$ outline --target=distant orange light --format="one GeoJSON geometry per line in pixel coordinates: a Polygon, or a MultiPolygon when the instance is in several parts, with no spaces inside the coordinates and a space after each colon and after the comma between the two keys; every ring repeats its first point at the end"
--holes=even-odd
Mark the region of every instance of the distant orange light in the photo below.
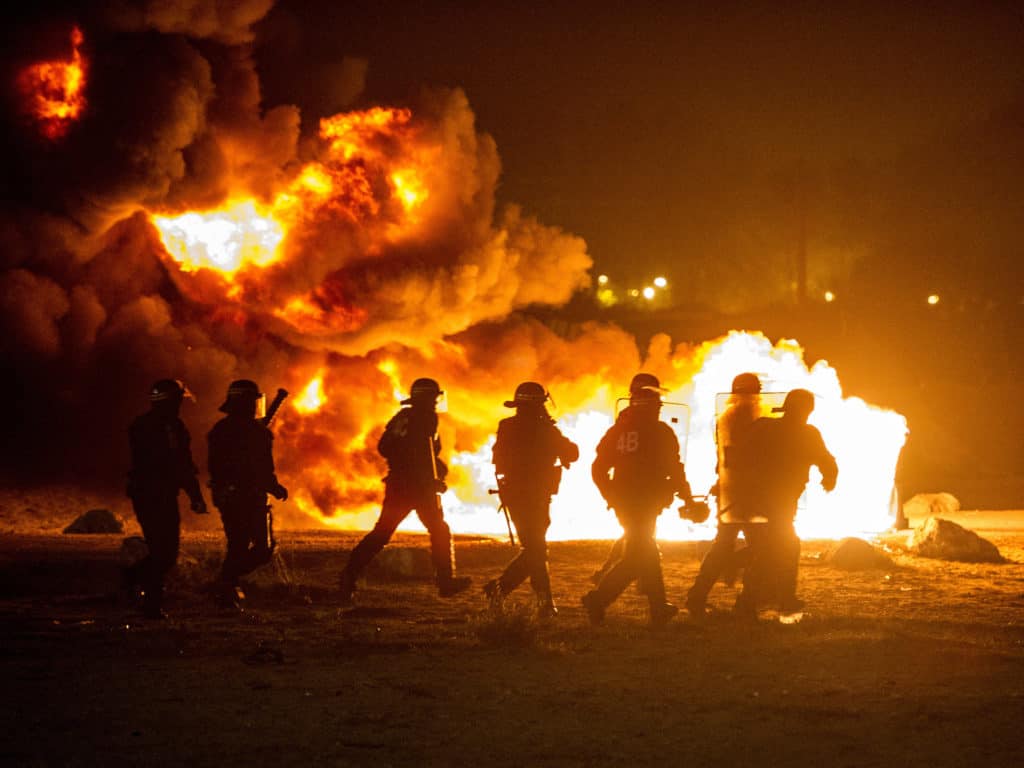
{"type": "Polygon", "coordinates": [[[824,294],[824,300],[829,303],[833,302],[836,298],[835,294],[831,291],[826,291],[824,294]]]}
{"type": "Polygon", "coordinates": [[[88,63],[79,50],[84,40],[82,31],[75,25],[70,34],[72,49],[70,58],[66,60],[50,60],[36,63],[21,70],[17,76],[17,87],[24,100],[23,107],[25,114],[37,124],[41,133],[50,140],[56,140],[65,136],[70,127],[80,116],[86,107],[85,90],[88,63]]]}
{"type": "Polygon", "coordinates": [[[940,296],[936,294],[932,294],[927,297],[927,303],[932,306],[939,304],[940,300],[940,296]]]}

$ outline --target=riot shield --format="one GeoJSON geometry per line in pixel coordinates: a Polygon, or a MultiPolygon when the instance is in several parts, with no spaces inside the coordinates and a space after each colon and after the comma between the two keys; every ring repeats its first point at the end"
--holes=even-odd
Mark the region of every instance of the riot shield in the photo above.
{"type": "Polygon", "coordinates": [[[763,392],[756,394],[739,394],[727,392],[716,394],[714,435],[717,455],[717,492],[716,505],[718,518],[725,522],[739,522],[745,520],[742,515],[734,516],[736,496],[734,483],[730,474],[732,466],[732,449],[743,437],[745,430],[759,417],[778,417],[771,409],[783,405],[786,392],[763,392]]]}

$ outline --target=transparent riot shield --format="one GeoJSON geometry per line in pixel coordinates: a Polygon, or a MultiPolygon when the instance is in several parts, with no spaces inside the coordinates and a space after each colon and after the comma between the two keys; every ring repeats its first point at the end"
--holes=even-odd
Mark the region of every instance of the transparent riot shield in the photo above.
{"type": "Polygon", "coordinates": [[[717,485],[716,509],[718,517],[724,522],[738,522],[745,519],[743,515],[737,516],[735,486],[731,476],[733,447],[741,440],[747,428],[759,417],[777,417],[772,408],[782,406],[786,392],[763,392],[756,394],[739,394],[727,392],[716,394],[714,433],[717,457],[717,485]]]}

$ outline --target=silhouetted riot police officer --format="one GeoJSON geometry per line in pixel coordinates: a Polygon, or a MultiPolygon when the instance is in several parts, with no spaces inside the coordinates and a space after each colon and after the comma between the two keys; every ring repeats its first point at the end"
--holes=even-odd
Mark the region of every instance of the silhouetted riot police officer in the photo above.
{"type": "Polygon", "coordinates": [[[717,465],[718,480],[712,491],[718,498],[718,519],[716,535],[686,599],[686,607],[691,616],[701,617],[705,614],[707,597],[716,580],[724,573],[732,571],[738,558],[736,547],[739,534],[743,533],[747,550],[756,549],[758,537],[764,535],[764,518],[757,519],[757,511],[736,494],[732,476],[734,448],[741,443],[761,412],[760,396],[761,384],[756,374],[747,372],[736,375],[732,383],[728,405],[716,423],[717,465]]]}
{"type": "Polygon", "coordinates": [[[737,602],[737,611],[751,618],[756,617],[757,609],[773,602],[783,614],[801,611],[803,603],[796,595],[800,542],[793,526],[798,503],[808,481],[810,466],[817,466],[822,476],[822,486],[826,492],[833,491],[837,482],[838,468],[835,458],[828,450],[818,429],[807,422],[815,406],[814,394],[805,389],[794,389],[787,393],[783,406],[771,409],[782,414],[780,418],[762,417],[754,422],[745,436],[735,447],[736,459],[737,491],[743,504],[759,510],[766,520],[763,545],[755,546],[750,567],[754,572],[744,580],[744,589],[737,602]]]}
{"type": "Polygon", "coordinates": [[[467,589],[471,583],[469,578],[454,576],[454,556],[450,529],[444,518],[439,495],[446,489],[447,465],[440,459],[441,443],[438,433],[437,400],[443,393],[437,381],[429,378],[418,378],[411,385],[410,397],[401,401],[403,407],[388,423],[378,443],[378,451],[387,460],[389,472],[385,478],[385,494],[380,515],[375,526],[353,550],[339,580],[342,603],[351,602],[357,581],[366,567],[388,542],[401,522],[414,510],[429,532],[437,586],[442,597],[451,597],[467,589]]]}
{"type": "Polygon", "coordinates": [[[208,435],[208,455],[212,498],[220,512],[227,541],[227,549],[216,591],[218,601],[225,607],[236,607],[239,596],[239,579],[272,559],[274,545],[270,528],[267,493],[280,500],[287,500],[288,490],[277,480],[273,457],[273,435],[262,420],[265,397],[255,382],[243,379],[230,383],[225,401],[219,409],[227,415],[216,423],[208,435]]]}
{"type": "Polygon", "coordinates": [[[623,555],[601,579],[596,589],[585,594],[582,601],[592,623],[601,623],[607,608],[631,582],[639,579],[650,603],[650,619],[653,626],[663,625],[677,613],[676,607],[666,601],[659,552],[655,538],[655,529],[658,516],[677,494],[689,505],[694,504],[681,459],[678,439],[670,427],[659,419],[661,406],[660,383],[654,375],[643,373],[635,375],[630,387],[630,402],[600,441],[592,468],[593,479],[624,529],[623,555]]]}
{"type": "Polygon", "coordinates": [[[123,575],[124,586],[130,590],[140,585],[143,590],[143,614],[150,618],[162,618],[163,581],[168,571],[176,564],[180,539],[180,520],[177,497],[180,490],[184,490],[190,498],[192,511],[203,515],[208,511],[197,478],[197,469],[192,460],[189,433],[179,415],[183,399],[194,399],[181,380],[163,379],[154,383],[149,392],[150,410],[134,420],[129,429],[131,461],[127,490],[148,548],[148,555],[137,564],[128,568],[123,575]]]}
{"type": "Polygon", "coordinates": [[[544,387],[537,382],[527,381],[516,387],[513,400],[504,402],[505,407],[516,408],[516,415],[500,421],[492,456],[498,481],[500,498],[506,507],[519,535],[522,551],[507,566],[499,578],[488,582],[483,588],[494,606],[528,577],[537,599],[539,616],[550,617],[557,613],[552,599],[548,569],[546,535],[550,522],[549,509],[551,498],[558,490],[563,469],[579,458],[579,447],[563,435],[549,415],[546,406],[549,396],[544,387]]]}

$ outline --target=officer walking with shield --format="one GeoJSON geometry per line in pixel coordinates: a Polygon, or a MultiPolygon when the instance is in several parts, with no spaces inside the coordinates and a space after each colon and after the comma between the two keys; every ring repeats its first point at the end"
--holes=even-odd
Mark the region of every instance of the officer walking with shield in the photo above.
{"type": "Polygon", "coordinates": [[[757,519],[757,510],[751,507],[751,500],[738,493],[733,473],[735,468],[737,450],[761,413],[761,382],[756,374],[744,371],[733,378],[727,406],[716,423],[717,467],[718,480],[712,491],[718,501],[718,518],[716,535],[701,564],[700,570],[686,597],[686,608],[691,617],[700,618],[705,615],[707,598],[715,582],[725,573],[734,573],[741,559],[749,561],[751,550],[756,551],[765,530],[764,518],[757,519]],[[737,551],[738,535],[743,532],[745,549],[737,551]]]}
{"type": "Polygon", "coordinates": [[[546,535],[550,522],[549,506],[552,497],[558,490],[562,471],[579,458],[579,447],[563,435],[547,411],[546,402],[551,398],[545,388],[537,382],[527,381],[517,385],[513,400],[505,401],[505,407],[516,409],[516,414],[499,422],[492,460],[495,466],[500,497],[508,512],[519,536],[521,551],[506,567],[500,577],[487,582],[483,589],[494,607],[500,605],[501,601],[528,577],[537,600],[538,616],[553,617],[557,612],[552,598],[548,568],[546,535]]]}

